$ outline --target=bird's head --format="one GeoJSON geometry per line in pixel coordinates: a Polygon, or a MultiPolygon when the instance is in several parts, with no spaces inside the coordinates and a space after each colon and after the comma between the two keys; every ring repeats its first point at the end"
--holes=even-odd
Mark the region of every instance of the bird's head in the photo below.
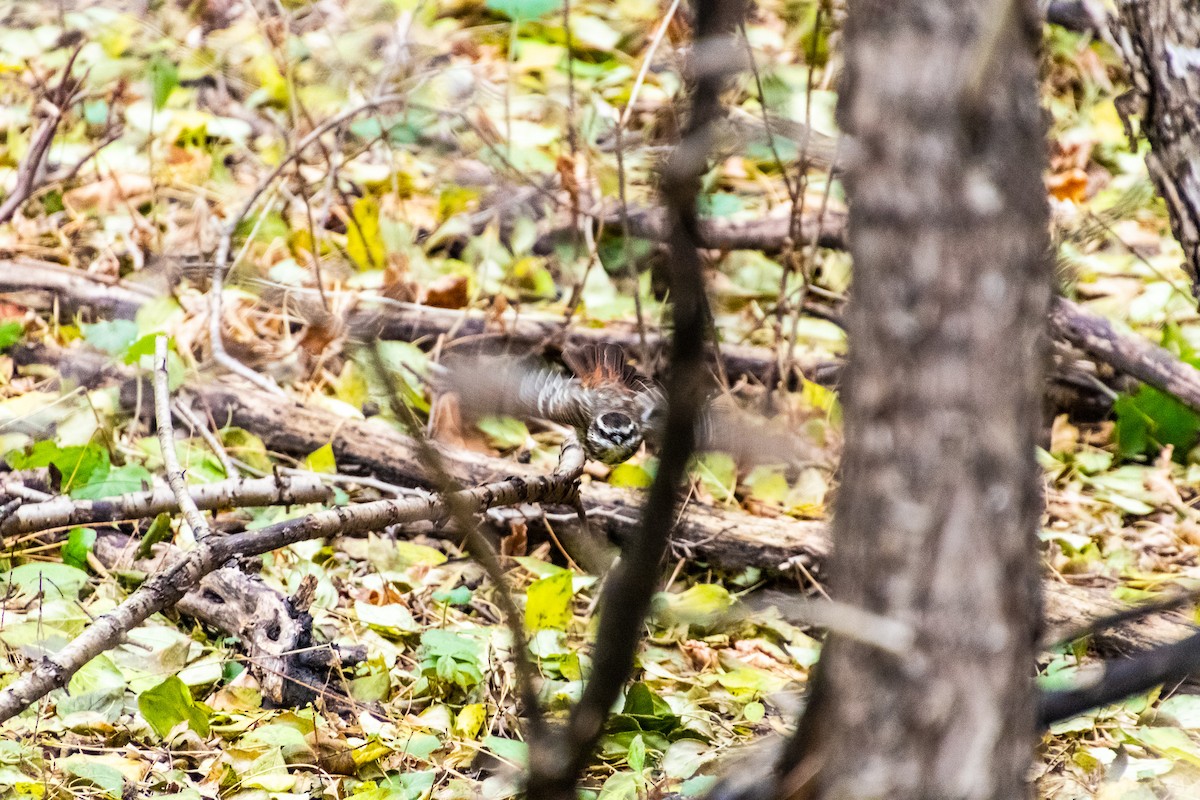
{"type": "Polygon", "coordinates": [[[637,452],[643,440],[643,433],[640,422],[624,411],[608,410],[595,416],[589,424],[582,443],[586,454],[591,458],[612,465],[624,462],[637,452]]]}

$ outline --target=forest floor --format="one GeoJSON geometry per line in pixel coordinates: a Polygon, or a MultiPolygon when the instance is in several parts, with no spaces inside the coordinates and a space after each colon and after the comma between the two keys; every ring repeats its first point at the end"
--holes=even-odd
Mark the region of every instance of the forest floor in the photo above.
{"type": "MultiPolygon", "coordinates": [[[[549,360],[584,341],[618,340],[646,374],[659,370],[666,314],[655,174],[676,133],[685,7],[643,0],[573,2],[568,27],[553,0],[326,0],[264,3],[0,2],[0,455],[0,536],[0,686],[68,643],[125,597],[153,565],[127,536],[188,546],[194,531],[177,515],[140,513],[93,524],[27,522],[50,494],[79,504],[166,485],[151,400],[121,378],[147,372],[156,335],[167,333],[178,452],[191,487],[282,474],[309,487],[311,503],[212,503],[211,524],[220,531],[260,530],[323,508],[396,496],[420,501],[427,480],[361,341],[376,332],[402,401],[449,454],[455,477],[468,484],[554,470],[563,428],[496,416],[472,424],[432,388],[433,365],[450,349],[489,339],[549,360]],[[219,306],[225,350],[259,385],[213,364],[211,274],[226,245],[229,270],[219,306]]],[[[729,398],[802,442],[803,460],[783,465],[711,452],[695,459],[677,543],[626,701],[608,726],[587,785],[604,798],[701,794],[744,745],[790,730],[821,635],[805,623],[801,594],[818,595],[842,429],[835,376],[847,343],[839,320],[851,280],[834,118],[840,15],[817,2],[765,0],[743,31],[755,67],[738,78],[703,197],[710,293],[729,398]]],[[[515,701],[510,637],[491,582],[444,527],[419,523],[289,544],[251,563],[274,595],[305,596],[316,637],[364,655],[335,687],[351,703],[272,708],[245,646],[248,633],[178,609],[155,615],[32,708],[0,725],[0,792],[16,797],[102,796],[443,798],[512,796],[524,751],[515,701]]],[[[1200,413],[1060,344],[1040,457],[1048,506],[1041,533],[1050,619],[1075,628],[1117,606],[1199,586],[1200,413]]],[[[1200,367],[1200,319],[1168,221],[1114,104],[1124,89],[1120,60],[1104,42],[1047,25],[1042,73],[1051,155],[1047,177],[1062,293],[1200,367]]],[[[1045,798],[1184,796],[1200,782],[1200,696],[1171,685],[1055,726],[1045,739],[1033,777],[1045,798]]],[[[613,556],[560,508],[488,512],[511,592],[523,610],[547,708],[559,715],[580,695],[600,578],[590,569],[613,556]]],[[[1065,687],[1105,655],[1188,633],[1193,604],[1128,631],[1054,647],[1040,663],[1043,686],[1065,687]]],[[[582,493],[594,529],[620,536],[656,466],[646,449],[620,466],[588,465],[582,493]]]]}

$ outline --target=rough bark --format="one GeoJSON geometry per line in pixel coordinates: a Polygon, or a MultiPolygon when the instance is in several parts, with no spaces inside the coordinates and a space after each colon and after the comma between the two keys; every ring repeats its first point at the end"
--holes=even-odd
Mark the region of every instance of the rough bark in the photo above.
{"type": "Polygon", "coordinates": [[[846,447],[834,520],[830,583],[834,599],[913,627],[915,646],[904,658],[834,634],[824,650],[800,733],[784,759],[786,796],[824,798],[1014,798],[1027,796],[1026,779],[1035,740],[1033,669],[1040,605],[1036,532],[1041,510],[1040,475],[1034,456],[1044,364],[1043,327],[1051,290],[1045,197],[1041,179],[1043,133],[1037,99],[1035,50],[1040,32],[1034,3],[1017,0],[851,0],[846,31],[846,72],[838,109],[842,126],[852,140],[846,164],[855,285],[847,319],[851,351],[845,382],[846,447]]]}
{"type": "Polygon", "coordinates": [[[1140,130],[1152,146],[1146,157],[1147,168],[1168,208],[1173,232],[1185,251],[1185,267],[1193,281],[1193,293],[1200,297],[1200,101],[1200,10],[1194,0],[1120,0],[1119,23],[1112,31],[1129,68],[1132,90],[1123,103],[1127,127],[1132,114],[1140,116],[1140,130]]]}

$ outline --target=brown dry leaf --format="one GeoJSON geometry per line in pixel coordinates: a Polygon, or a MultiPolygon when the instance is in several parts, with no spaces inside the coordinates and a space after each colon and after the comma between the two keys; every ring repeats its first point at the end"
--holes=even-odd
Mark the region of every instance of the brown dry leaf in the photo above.
{"type": "Polygon", "coordinates": [[[1072,168],[1065,171],[1048,176],[1046,180],[1047,189],[1054,197],[1060,200],[1067,200],[1077,203],[1081,203],[1086,200],[1089,183],[1089,176],[1085,170],[1077,168],[1072,168]]]}
{"type": "Polygon", "coordinates": [[[440,394],[433,401],[430,414],[430,435],[433,440],[452,447],[480,453],[491,454],[495,452],[487,443],[483,435],[473,426],[463,424],[458,397],[451,394],[440,394]]]}
{"type": "Polygon", "coordinates": [[[154,183],[148,176],[132,174],[120,176],[113,174],[102,180],[73,189],[65,193],[62,198],[65,206],[75,213],[86,211],[95,211],[101,213],[110,213],[130,205],[137,205],[148,199],[154,187],[154,183]]]}
{"type": "Polygon", "coordinates": [[[458,309],[466,307],[469,301],[469,282],[466,276],[451,274],[439,277],[424,288],[422,302],[426,305],[434,307],[450,309],[458,309]]]}
{"type": "Polygon", "coordinates": [[[528,546],[527,527],[524,521],[514,520],[510,525],[510,533],[502,538],[500,544],[500,554],[506,556],[524,556],[528,546]]]}
{"type": "Polygon", "coordinates": [[[564,189],[570,197],[577,197],[579,193],[579,184],[576,174],[576,166],[574,158],[568,154],[560,154],[556,161],[556,170],[560,178],[561,184],[564,189]]]}
{"type": "Polygon", "coordinates": [[[408,277],[409,267],[407,258],[401,254],[395,253],[388,256],[381,289],[381,293],[386,298],[400,302],[416,302],[418,295],[418,288],[415,282],[408,277]]]}
{"type": "Polygon", "coordinates": [[[704,642],[697,640],[686,640],[680,644],[682,651],[694,668],[699,672],[715,670],[719,663],[719,657],[717,651],[704,642]]]}
{"type": "Polygon", "coordinates": [[[509,300],[502,294],[498,294],[492,298],[491,304],[487,311],[486,316],[489,323],[501,323],[504,313],[509,309],[509,300]]]}
{"type": "Polygon", "coordinates": [[[1060,414],[1054,419],[1051,430],[1050,453],[1075,453],[1079,446],[1079,429],[1070,423],[1066,414],[1060,414]]]}
{"type": "Polygon", "coordinates": [[[378,606],[396,604],[406,605],[405,600],[405,594],[399,591],[392,584],[384,584],[380,586],[365,586],[349,594],[353,599],[362,601],[368,604],[378,606]]]}
{"type": "Polygon", "coordinates": [[[769,671],[778,669],[788,663],[777,649],[762,640],[754,639],[743,639],[734,643],[732,649],[739,660],[750,666],[769,671]]]}

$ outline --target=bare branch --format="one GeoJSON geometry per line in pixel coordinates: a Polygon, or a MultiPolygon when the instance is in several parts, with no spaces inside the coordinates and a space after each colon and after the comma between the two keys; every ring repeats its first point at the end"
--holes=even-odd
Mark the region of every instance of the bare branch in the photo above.
{"type": "Polygon", "coordinates": [[[178,505],[196,540],[202,540],[211,533],[211,529],[188,492],[185,474],[180,464],[175,447],[173,426],[171,418],[169,388],[169,376],[167,366],[167,335],[160,334],[156,337],[153,371],[154,401],[157,432],[162,457],[166,471],[166,478],[178,505]]]}
{"type": "Polygon", "coordinates": [[[75,48],[63,69],[61,78],[56,86],[47,90],[43,100],[48,108],[47,115],[32,138],[29,149],[17,168],[17,182],[11,193],[0,204],[0,224],[8,221],[26,200],[30,198],[43,183],[44,164],[47,154],[67,109],[74,103],[79,85],[72,75],[75,63],[83,47],[82,43],[75,48]]]}
{"type": "MultiPolygon", "coordinates": [[[[0,526],[0,532],[5,538],[60,528],[93,525],[153,517],[163,513],[174,513],[180,510],[173,489],[168,486],[160,486],[149,490],[96,500],[77,500],[67,497],[56,497],[40,502],[25,504],[0,526]]],[[[290,476],[283,475],[256,479],[235,479],[190,487],[187,493],[197,508],[204,511],[225,508],[259,507],[274,505],[299,505],[330,500],[332,493],[320,476],[309,474],[290,476]]]]}

